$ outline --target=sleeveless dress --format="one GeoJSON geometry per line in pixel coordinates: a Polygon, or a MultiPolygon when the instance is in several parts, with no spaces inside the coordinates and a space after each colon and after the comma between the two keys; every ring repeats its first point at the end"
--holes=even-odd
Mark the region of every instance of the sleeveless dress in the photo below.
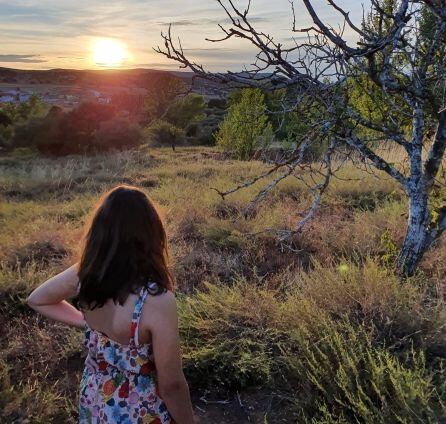
{"type": "Polygon", "coordinates": [[[159,396],[157,388],[156,375],[151,344],[138,345],[138,326],[145,298],[149,294],[154,295],[159,292],[159,286],[155,283],[151,283],[142,288],[136,301],[131,323],[131,337],[128,345],[121,344],[110,339],[104,334],[90,328],[86,325],[84,344],[88,350],[85,366],[80,385],[79,423],[84,424],[101,424],[105,423],[118,424],[162,424],[166,423],[175,424],[168,412],[165,404],[159,396]]]}

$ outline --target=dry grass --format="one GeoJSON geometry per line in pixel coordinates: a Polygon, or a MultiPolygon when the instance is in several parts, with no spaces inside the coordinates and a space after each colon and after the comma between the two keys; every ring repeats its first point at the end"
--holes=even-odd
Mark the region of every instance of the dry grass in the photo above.
{"type": "MultiPolygon", "coordinates": [[[[316,217],[293,242],[293,251],[282,245],[264,228],[292,228],[309,202],[306,190],[297,179],[286,179],[246,218],[243,209],[261,186],[261,182],[224,200],[211,188],[226,189],[260,173],[267,165],[255,161],[247,163],[228,160],[211,148],[181,148],[174,154],[168,149],[144,150],[102,156],[55,159],[34,157],[28,153],[0,158],[0,319],[9,324],[1,328],[0,357],[0,422],[19,422],[25,416],[31,417],[29,422],[70,422],[75,419],[77,384],[82,362],[79,334],[37,318],[23,303],[27,293],[34,287],[75,260],[84,222],[100,194],[120,183],[132,184],[142,188],[161,206],[167,225],[174,271],[179,289],[186,362],[195,389],[219,382],[224,388],[269,382],[273,386],[280,378],[280,367],[287,363],[294,372],[300,372],[293,361],[294,347],[285,341],[291,333],[317,342],[321,323],[329,323],[325,330],[333,338],[337,321],[346,321],[353,328],[375,329],[374,337],[363,341],[363,351],[348,353],[357,358],[369,351],[378,362],[387,356],[386,343],[393,346],[391,361],[401,361],[403,367],[412,367],[401,355],[412,346],[428,358],[440,358],[438,351],[445,349],[444,314],[444,277],[446,270],[446,246],[443,240],[423,261],[424,276],[402,286],[385,267],[404,235],[406,200],[393,182],[381,175],[377,178],[350,165],[343,169],[325,197],[316,217]],[[281,343],[285,350],[279,353],[281,343]]],[[[415,381],[425,381],[429,376],[414,369],[415,381]]],[[[396,373],[399,362],[392,364],[392,369],[399,377],[407,372],[396,373]]],[[[434,375],[440,369],[436,361],[434,375]]]]}

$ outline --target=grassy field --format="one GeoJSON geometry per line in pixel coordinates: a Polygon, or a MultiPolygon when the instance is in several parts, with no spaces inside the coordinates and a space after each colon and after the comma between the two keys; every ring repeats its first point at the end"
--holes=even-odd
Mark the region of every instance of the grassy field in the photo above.
{"type": "Polygon", "coordinates": [[[176,280],[185,369],[194,396],[197,414],[203,423],[412,423],[436,423],[446,418],[446,318],[445,299],[446,245],[444,238],[425,257],[417,276],[401,283],[391,269],[404,233],[406,206],[402,191],[389,179],[347,166],[329,190],[314,220],[288,246],[280,245],[269,229],[292,228],[309,201],[305,187],[296,179],[285,180],[247,217],[242,210],[262,185],[238,192],[223,201],[213,188],[226,189],[260,172],[267,166],[263,163],[230,161],[213,148],[181,148],[176,151],[144,148],[138,151],[91,157],[42,158],[25,151],[0,157],[0,320],[0,423],[68,423],[76,421],[77,389],[84,354],[81,347],[82,334],[38,317],[23,303],[30,290],[50,276],[76,261],[83,224],[100,194],[120,183],[141,187],[161,206],[168,229],[173,270],[176,280]]]}

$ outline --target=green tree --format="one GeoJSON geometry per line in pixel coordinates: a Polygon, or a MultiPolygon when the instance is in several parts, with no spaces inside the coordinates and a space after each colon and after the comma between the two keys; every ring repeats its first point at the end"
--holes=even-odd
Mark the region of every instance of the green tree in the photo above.
{"type": "MultiPolygon", "coordinates": [[[[401,95],[395,95],[391,102],[389,101],[388,96],[373,83],[369,76],[363,74],[347,78],[345,85],[345,92],[348,98],[350,108],[369,123],[378,127],[381,122],[390,121],[397,123],[399,128],[406,134],[409,135],[411,130],[411,117],[409,108],[401,95]]],[[[359,125],[357,129],[360,134],[367,138],[376,139],[380,139],[380,132],[370,128],[370,125],[359,125]]]]}
{"type": "Polygon", "coordinates": [[[167,108],[165,112],[158,118],[152,121],[146,128],[145,132],[146,138],[151,145],[156,146],[161,146],[170,145],[174,151],[176,145],[185,138],[186,132],[197,122],[201,120],[205,117],[204,113],[206,105],[202,96],[195,93],[191,93],[186,96],[174,101],[172,98],[172,103],[167,108]]]}
{"type": "Polygon", "coordinates": [[[173,151],[175,151],[175,148],[178,143],[184,136],[184,131],[169,122],[162,120],[157,120],[153,122],[145,129],[144,134],[150,145],[155,146],[171,146],[173,151]]]}
{"type": "MultiPolygon", "coordinates": [[[[23,127],[28,125],[32,121],[41,119],[46,113],[49,106],[42,102],[39,96],[33,93],[26,101],[13,103],[5,103],[0,106],[0,146],[8,149],[16,147],[14,141],[16,138],[15,134],[18,130],[19,134],[23,127]]],[[[33,122],[30,127],[34,126],[35,122],[33,122]]]]}
{"type": "Polygon", "coordinates": [[[251,159],[256,149],[262,147],[272,140],[273,136],[272,125],[268,122],[268,118],[266,114],[265,96],[261,90],[249,88],[242,90],[235,100],[232,101],[227,114],[219,127],[216,137],[217,144],[234,157],[241,160],[247,160],[251,159]]]}
{"type": "Polygon", "coordinates": [[[0,112],[8,116],[12,123],[23,122],[30,118],[36,117],[40,117],[44,116],[47,111],[47,106],[45,105],[37,94],[32,94],[26,101],[14,103],[9,103],[2,105],[0,112]]]}
{"type": "Polygon", "coordinates": [[[202,95],[191,93],[173,103],[168,109],[164,117],[164,119],[180,129],[186,129],[191,124],[204,118],[204,113],[206,106],[202,95]]]}
{"type": "Polygon", "coordinates": [[[148,89],[144,104],[146,116],[146,122],[149,124],[158,119],[163,119],[164,116],[169,108],[175,101],[181,93],[185,91],[185,87],[182,81],[177,77],[167,74],[166,74],[155,84],[148,89]]]}

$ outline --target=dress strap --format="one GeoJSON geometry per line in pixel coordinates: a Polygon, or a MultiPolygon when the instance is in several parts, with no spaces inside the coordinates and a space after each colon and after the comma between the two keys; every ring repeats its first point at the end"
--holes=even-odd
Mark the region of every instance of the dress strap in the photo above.
{"type": "Polygon", "coordinates": [[[140,291],[139,295],[136,301],[132,317],[131,326],[131,336],[130,343],[138,347],[138,331],[139,323],[141,315],[145,300],[148,294],[155,295],[160,293],[160,287],[157,283],[153,282],[148,282],[147,285],[142,287],[140,291]]]}

